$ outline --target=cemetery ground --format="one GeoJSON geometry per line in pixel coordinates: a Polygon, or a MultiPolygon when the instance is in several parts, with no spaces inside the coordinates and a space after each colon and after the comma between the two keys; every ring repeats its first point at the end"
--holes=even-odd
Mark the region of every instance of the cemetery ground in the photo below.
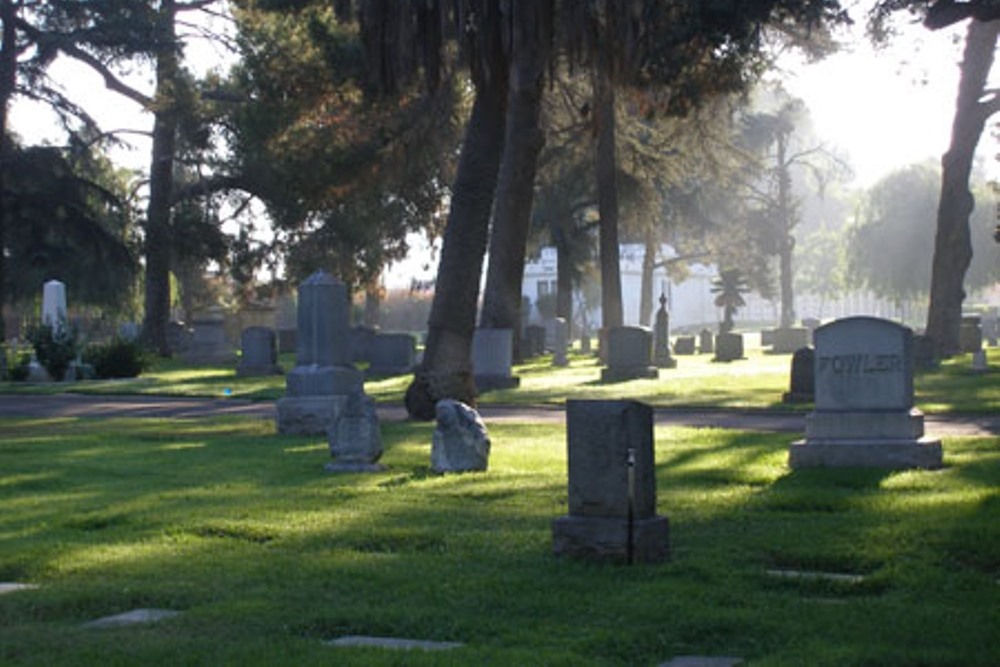
{"type": "MultiPolygon", "coordinates": [[[[273,420],[223,417],[161,420],[0,417],[0,581],[33,586],[0,595],[0,663],[22,665],[196,664],[523,665],[656,665],[681,655],[740,656],[752,665],[994,665],[1000,652],[1000,450],[997,438],[945,437],[943,469],[935,471],[788,470],[788,448],[798,434],[656,427],[657,511],[670,519],[671,560],[661,565],[601,566],[553,557],[551,521],[567,512],[565,425],[499,422],[489,425],[493,446],[488,473],[438,476],[429,470],[432,423],[383,422],[385,472],[331,476],[321,470],[330,457],[325,437],[277,436],[273,420]],[[461,643],[456,649],[429,652],[329,646],[328,641],[353,634],[461,643]],[[87,622],[137,609],[172,610],[177,616],[133,626],[91,628],[87,622]]],[[[787,386],[789,356],[752,353],[749,360],[724,365],[682,356],[678,370],[661,371],[661,380],[600,384],[597,364],[578,356],[567,369],[553,369],[544,360],[516,368],[522,389],[485,395],[487,401],[529,404],[575,398],[634,398],[658,405],[752,409],[776,408],[787,386]]],[[[73,391],[277,398],[284,379],[236,378],[231,368],[192,369],[165,363],[143,380],[72,385],[73,391]]],[[[930,412],[998,413],[997,370],[975,376],[961,357],[917,378],[917,405],[930,412]]],[[[407,377],[366,383],[366,391],[382,401],[398,401],[407,377]]],[[[4,386],[3,391],[66,391],[68,385],[4,386]]]]}

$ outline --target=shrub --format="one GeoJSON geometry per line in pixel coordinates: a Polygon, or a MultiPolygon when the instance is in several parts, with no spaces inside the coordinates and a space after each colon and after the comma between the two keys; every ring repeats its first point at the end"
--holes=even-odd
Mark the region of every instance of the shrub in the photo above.
{"type": "Polygon", "coordinates": [[[145,349],[136,341],[132,341],[120,338],[116,338],[107,343],[101,344],[94,344],[88,347],[84,354],[84,361],[92,365],[96,378],[130,378],[138,376],[149,367],[150,361],[145,349]]]}
{"type": "Polygon", "coordinates": [[[2,379],[9,381],[26,381],[30,372],[29,367],[31,359],[31,354],[27,349],[14,346],[3,345],[1,350],[3,357],[3,375],[2,379]]]}
{"type": "Polygon", "coordinates": [[[65,325],[55,328],[47,323],[41,323],[30,327],[27,333],[27,338],[33,346],[37,360],[46,370],[52,379],[58,381],[63,379],[70,364],[76,357],[78,353],[78,335],[75,328],[65,325]]]}

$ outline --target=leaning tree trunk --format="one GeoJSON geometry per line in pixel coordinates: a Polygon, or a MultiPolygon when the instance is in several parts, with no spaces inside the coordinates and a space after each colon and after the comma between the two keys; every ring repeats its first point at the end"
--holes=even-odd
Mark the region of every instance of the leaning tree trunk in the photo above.
{"type": "Polygon", "coordinates": [[[3,315],[3,308],[6,301],[6,236],[8,211],[6,194],[7,188],[5,178],[10,162],[11,145],[7,138],[8,113],[10,102],[16,88],[17,60],[16,30],[15,23],[17,9],[10,0],[1,0],[0,5],[0,21],[2,21],[2,43],[0,43],[0,343],[6,339],[5,323],[3,315]]]}
{"type": "Polygon", "coordinates": [[[594,118],[597,141],[595,155],[599,216],[599,249],[601,273],[602,329],[623,325],[623,313],[620,272],[620,254],[618,234],[618,197],[616,175],[615,92],[607,67],[598,65],[594,73],[594,118]]]}
{"type": "Polygon", "coordinates": [[[552,1],[540,2],[536,0],[519,0],[514,3],[513,47],[504,150],[498,179],[489,249],[489,261],[480,324],[483,328],[499,328],[513,330],[513,359],[521,360],[520,343],[522,289],[527,241],[530,228],[537,160],[544,143],[544,135],[539,123],[547,52],[551,31],[552,1]]]}
{"type": "Polygon", "coordinates": [[[479,85],[467,127],[454,184],[448,221],[444,234],[441,258],[436,279],[423,360],[407,390],[405,402],[408,413],[413,419],[430,420],[435,417],[435,403],[442,398],[452,398],[473,405],[476,395],[471,369],[470,349],[475,323],[480,278],[489,229],[489,224],[503,143],[507,85],[505,76],[479,85]]]}
{"type": "Polygon", "coordinates": [[[974,154],[987,119],[1000,108],[1000,97],[995,92],[984,99],[985,88],[994,59],[994,51],[1000,29],[1000,21],[985,23],[972,19],[968,29],[963,57],[956,110],[949,149],[942,157],[942,176],[926,331],[939,355],[948,356],[960,351],[959,331],[964,297],[964,279],[973,255],[970,235],[969,218],[975,203],[969,185],[974,154]]]}
{"type": "Polygon", "coordinates": [[[571,339],[574,335],[573,314],[573,275],[569,249],[564,239],[560,242],[556,243],[557,263],[556,316],[565,319],[570,332],[571,339]]]}
{"type": "Polygon", "coordinates": [[[167,326],[169,319],[170,299],[169,278],[172,237],[171,230],[171,201],[177,122],[175,106],[170,90],[178,75],[179,67],[174,35],[175,19],[175,0],[162,0],[161,17],[168,32],[166,43],[157,54],[156,73],[156,97],[154,121],[144,250],[146,259],[145,284],[145,310],[142,331],[144,342],[162,356],[168,356],[171,352],[167,338],[167,326]]]}

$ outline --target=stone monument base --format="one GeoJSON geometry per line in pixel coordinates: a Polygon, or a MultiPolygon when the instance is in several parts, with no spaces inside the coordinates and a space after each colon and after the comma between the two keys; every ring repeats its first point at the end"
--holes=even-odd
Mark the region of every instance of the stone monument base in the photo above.
{"type": "Polygon", "coordinates": [[[656,367],[660,368],[669,369],[673,369],[677,367],[677,361],[668,355],[666,356],[657,358],[655,362],[656,367]]]}
{"type": "Polygon", "coordinates": [[[281,366],[276,364],[264,365],[245,365],[241,363],[237,366],[236,373],[237,377],[260,377],[265,376],[280,375],[284,374],[284,370],[281,366]]]}
{"type": "Polygon", "coordinates": [[[355,368],[346,366],[298,366],[287,374],[286,385],[286,392],[289,397],[308,397],[313,396],[320,397],[332,395],[346,395],[363,391],[364,375],[355,368]]]}
{"type": "Polygon", "coordinates": [[[942,455],[941,440],[922,437],[914,440],[861,439],[812,441],[806,440],[794,442],[791,446],[789,456],[789,466],[793,469],[824,467],[860,467],[898,470],[913,469],[936,469],[942,467],[942,455]]]}
{"type": "Polygon", "coordinates": [[[617,382],[638,379],[658,379],[658,369],[654,366],[635,366],[633,367],[617,367],[619,368],[607,367],[603,368],[601,372],[601,382],[617,382]]]}
{"type": "Polygon", "coordinates": [[[344,410],[348,400],[349,395],[315,395],[313,396],[296,396],[280,398],[277,402],[277,424],[278,432],[282,434],[309,435],[326,435],[337,419],[344,410]]]}
{"type": "MultiPolygon", "coordinates": [[[[554,555],[563,556],[599,562],[626,563],[629,549],[628,542],[628,521],[624,518],[605,518],[567,515],[554,520],[552,526],[554,555]]],[[[665,516],[654,517],[633,521],[632,548],[633,563],[657,563],[666,561],[669,557],[669,521],[665,516]]]]}
{"type": "Polygon", "coordinates": [[[485,374],[481,375],[477,374],[474,378],[477,390],[481,392],[506,389],[512,389],[520,386],[520,377],[511,375],[489,374],[485,374]]]}

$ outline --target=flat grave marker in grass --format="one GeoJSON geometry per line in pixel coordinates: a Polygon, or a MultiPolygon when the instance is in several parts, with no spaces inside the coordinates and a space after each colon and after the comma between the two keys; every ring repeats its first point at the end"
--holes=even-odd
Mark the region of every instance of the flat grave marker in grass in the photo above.
{"type": "Polygon", "coordinates": [[[0,595],[26,590],[33,590],[38,588],[38,586],[34,584],[29,584],[14,582],[0,582],[0,595]]]}
{"type": "Polygon", "coordinates": [[[153,623],[178,616],[182,613],[174,610],[142,608],[115,615],[105,617],[86,623],[84,627],[95,629],[109,628],[153,623]]]}
{"type": "Polygon", "coordinates": [[[370,647],[394,650],[408,650],[441,651],[463,647],[463,643],[455,642],[447,642],[361,635],[353,635],[341,637],[324,643],[332,647],[370,647]]]}

